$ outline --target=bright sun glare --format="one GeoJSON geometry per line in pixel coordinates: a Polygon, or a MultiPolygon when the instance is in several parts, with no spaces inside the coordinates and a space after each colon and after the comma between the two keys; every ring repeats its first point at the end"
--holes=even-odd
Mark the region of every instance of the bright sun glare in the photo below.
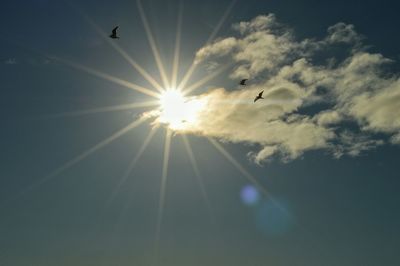
{"type": "MultiPolygon", "coordinates": [[[[188,84],[197,66],[194,60],[180,81],[177,80],[179,71],[179,52],[182,21],[182,5],[180,9],[174,54],[171,72],[171,78],[168,78],[160,55],[156,45],[140,0],[138,0],[137,5],[153,55],[155,59],[162,83],[160,83],[131,57],[115,42],[109,38],[100,27],[87,16],[85,17],[100,35],[150,84],[153,88],[147,88],[86,66],[67,60],[55,57],[50,58],[77,69],[113,83],[126,87],[135,91],[154,98],[155,100],[122,105],[118,105],[64,113],[54,116],[70,116],[92,114],[96,113],[158,106],[158,108],[149,110],[149,115],[145,115],[129,124],[67,162],[28,188],[27,191],[51,179],[122,136],[140,125],[148,119],[156,117],[155,122],[162,124],[167,128],[165,136],[163,159],[155,241],[155,257],[158,261],[158,254],[165,198],[172,135],[171,130],[186,133],[201,127],[202,111],[207,110],[208,98],[204,96],[185,96],[201,87],[209,81],[227,70],[226,66],[220,68],[197,81],[192,84],[188,84]]],[[[152,127],[137,153],[127,168],[118,185],[114,190],[108,202],[112,203],[120,189],[130,175],[137,162],[145,151],[159,127],[152,127]]],[[[248,172],[214,139],[208,138],[209,142],[236,168],[252,183],[258,187],[263,193],[267,194],[265,190],[252,175],[248,172]]],[[[185,134],[181,134],[191,165],[200,185],[205,202],[208,202],[207,192],[202,182],[202,178],[189,140],[185,134]]],[[[232,1],[211,34],[207,43],[211,41],[220,29],[236,1],[232,1]]]]}
{"type": "Polygon", "coordinates": [[[198,114],[204,105],[203,101],[196,99],[185,97],[181,91],[177,89],[167,89],[161,94],[160,99],[160,107],[159,122],[168,125],[169,128],[173,130],[184,130],[193,125],[197,122],[198,114]]]}

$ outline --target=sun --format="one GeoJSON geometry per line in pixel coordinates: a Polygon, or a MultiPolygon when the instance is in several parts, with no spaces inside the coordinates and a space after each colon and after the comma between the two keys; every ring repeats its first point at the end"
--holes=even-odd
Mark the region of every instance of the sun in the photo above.
{"type": "MultiPolygon", "coordinates": [[[[73,61],[68,60],[53,56],[50,59],[67,65],[71,67],[99,78],[142,94],[151,97],[151,100],[96,108],[62,113],[53,115],[50,117],[76,116],[135,109],[146,108],[139,116],[128,124],[66,162],[21,192],[18,197],[48,181],[54,178],[83,160],[146,122],[151,125],[149,132],[136,153],[122,175],[118,184],[114,189],[107,202],[107,206],[114,200],[144,153],[152,139],[160,128],[165,129],[163,156],[156,228],[155,227],[154,254],[156,265],[158,260],[160,246],[162,221],[164,212],[170,154],[173,136],[179,135],[182,139],[195,176],[200,187],[202,195],[210,214],[211,210],[205,185],[194,152],[190,143],[189,133],[201,132],[202,125],[208,122],[206,118],[209,111],[209,98],[206,94],[198,95],[188,95],[229,69],[230,64],[224,65],[191,84],[191,78],[198,65],[195,59],[179,81],[180,40],[182,23],[182,4],[180,7],[173,60],[170,79],[168,76],[155,42],[140,0],[136,1],[145,32],[159,72],[161,83],[115,42],[92,20],[84,14],[85,19],[90,23],[100,36],[114,48],[152,87],[145,87],[73,61]],[[173,135],[173,131],[180,133],[173,135]],[[163,126],[154,126],[156,123],[163,126]]],[[[207,137],[208,141],[251,183],[265,195],[269,195],[263,187],[224,147],[211,137],[207,137]]],[[[211,42],[223,24],[233,6],[236,1],[232,1],[208,39],[207,43],[211,42]]]]}
{"type": "Polygon", "coordinates": [[[159,100],[159,113],[158,122],[162,124],[166,125],[171,129],[177,131],[183,131],[196,124],[198,119],[199,112],[204,108],[204,102],[194,97],[185,97],[182,91],[174,88],[170,88],[161,93],[159,100]]]}

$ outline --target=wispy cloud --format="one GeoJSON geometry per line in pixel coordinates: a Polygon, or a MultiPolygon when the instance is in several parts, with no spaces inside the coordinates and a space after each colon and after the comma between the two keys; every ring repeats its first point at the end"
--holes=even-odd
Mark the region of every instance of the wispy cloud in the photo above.
{"type": "Polygon", "coordinates": [[[362,152],[383,144],[387,140],[395,145],[400,143],[400,81],[398,73],[387,73],[384,66],[393,62],[381,54],[369,52],[363,36],[357,33],[354,26],[340,22],[328,28],[326,36],[321,39],[297,39],[293,30],[277,21],[274,14],[259,16],[250,21],[233,25],[236,35],[220,39],[199,49],[196,55],[196,64],[208,64],[225,60],[232,61],[235,65],[230,75],[232,79],[250,78],[250,85],[244,88],[219,88],[195,97],[207,103],[206,107],[199,113],[198,122],[185,129],[189,133],[213,137],[232,142],[244,142],[254,144],[259,147],[257,151],[250,152],[249,156],[259,164],[277,154],[286,160],[295,159],[308,150],[325,149],[337,158],[345,154],[356,156],[362,152]],[[251,102],[261,89],[265,90],[264,95],[266,99],[255,104],[251,102]],[[387,137],[377,140],[377,135],[387,137]]]}
{"type": "Polygon", "coordinates": [[[14,58],[10,58],[4,61],[4,64],[9,65],[16,65],[17,64],[17,60],[14,58]]]}
{"type": "Polygon", "coordinates": [[[25,57],[27,58],[22,58],[18,59],[14,58],[9,58],[1,62],[4,63],[6,65],[28,65],[32,66],[47,65],[53,63],[53,61],[48,58],[44,57],[25,57]]]}

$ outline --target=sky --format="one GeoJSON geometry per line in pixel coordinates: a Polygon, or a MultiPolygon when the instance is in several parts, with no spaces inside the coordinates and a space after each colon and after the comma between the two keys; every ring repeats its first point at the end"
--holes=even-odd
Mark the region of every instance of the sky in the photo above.
{"type": "Polygon", "coordinates": [[[135,0],[95,1],[3,0],[0,5],[0,74],[1,82],[0,115],[0,265],[26,266],[69,265],[167,265],[336,266],[392,266],[399,264],[400,229],[398,163],[400,152],[400,38],[398,34],[398,4],[394,1],[259,1],[253,0],[221,1],[135,0]],[[110,31],[118,25],[119,40],[109,39],[110,31]],[[261,90],[265,99],[252,102],[261,90]],[[244,78],[248,79],[246,87],[238,84],[244,78]]]}

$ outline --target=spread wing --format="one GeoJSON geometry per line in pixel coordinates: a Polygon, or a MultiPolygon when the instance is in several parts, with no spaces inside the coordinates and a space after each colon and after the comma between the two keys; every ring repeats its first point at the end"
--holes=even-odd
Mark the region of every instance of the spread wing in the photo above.
{"type": "Polygon", "coordinates": [[[116,35],[117,34],[117,30],[119,27],[120,26],[116,26],[112,31],[113,35],[116,35]]]}
{"type": "Polygon", "coordinates": [[[255,97],[254,102],[255,102],[260,99],[264,99],[262,97],[262,95],[264,91],[265,90],[262,91],[258,94],[259,95],[255,97]]]}

